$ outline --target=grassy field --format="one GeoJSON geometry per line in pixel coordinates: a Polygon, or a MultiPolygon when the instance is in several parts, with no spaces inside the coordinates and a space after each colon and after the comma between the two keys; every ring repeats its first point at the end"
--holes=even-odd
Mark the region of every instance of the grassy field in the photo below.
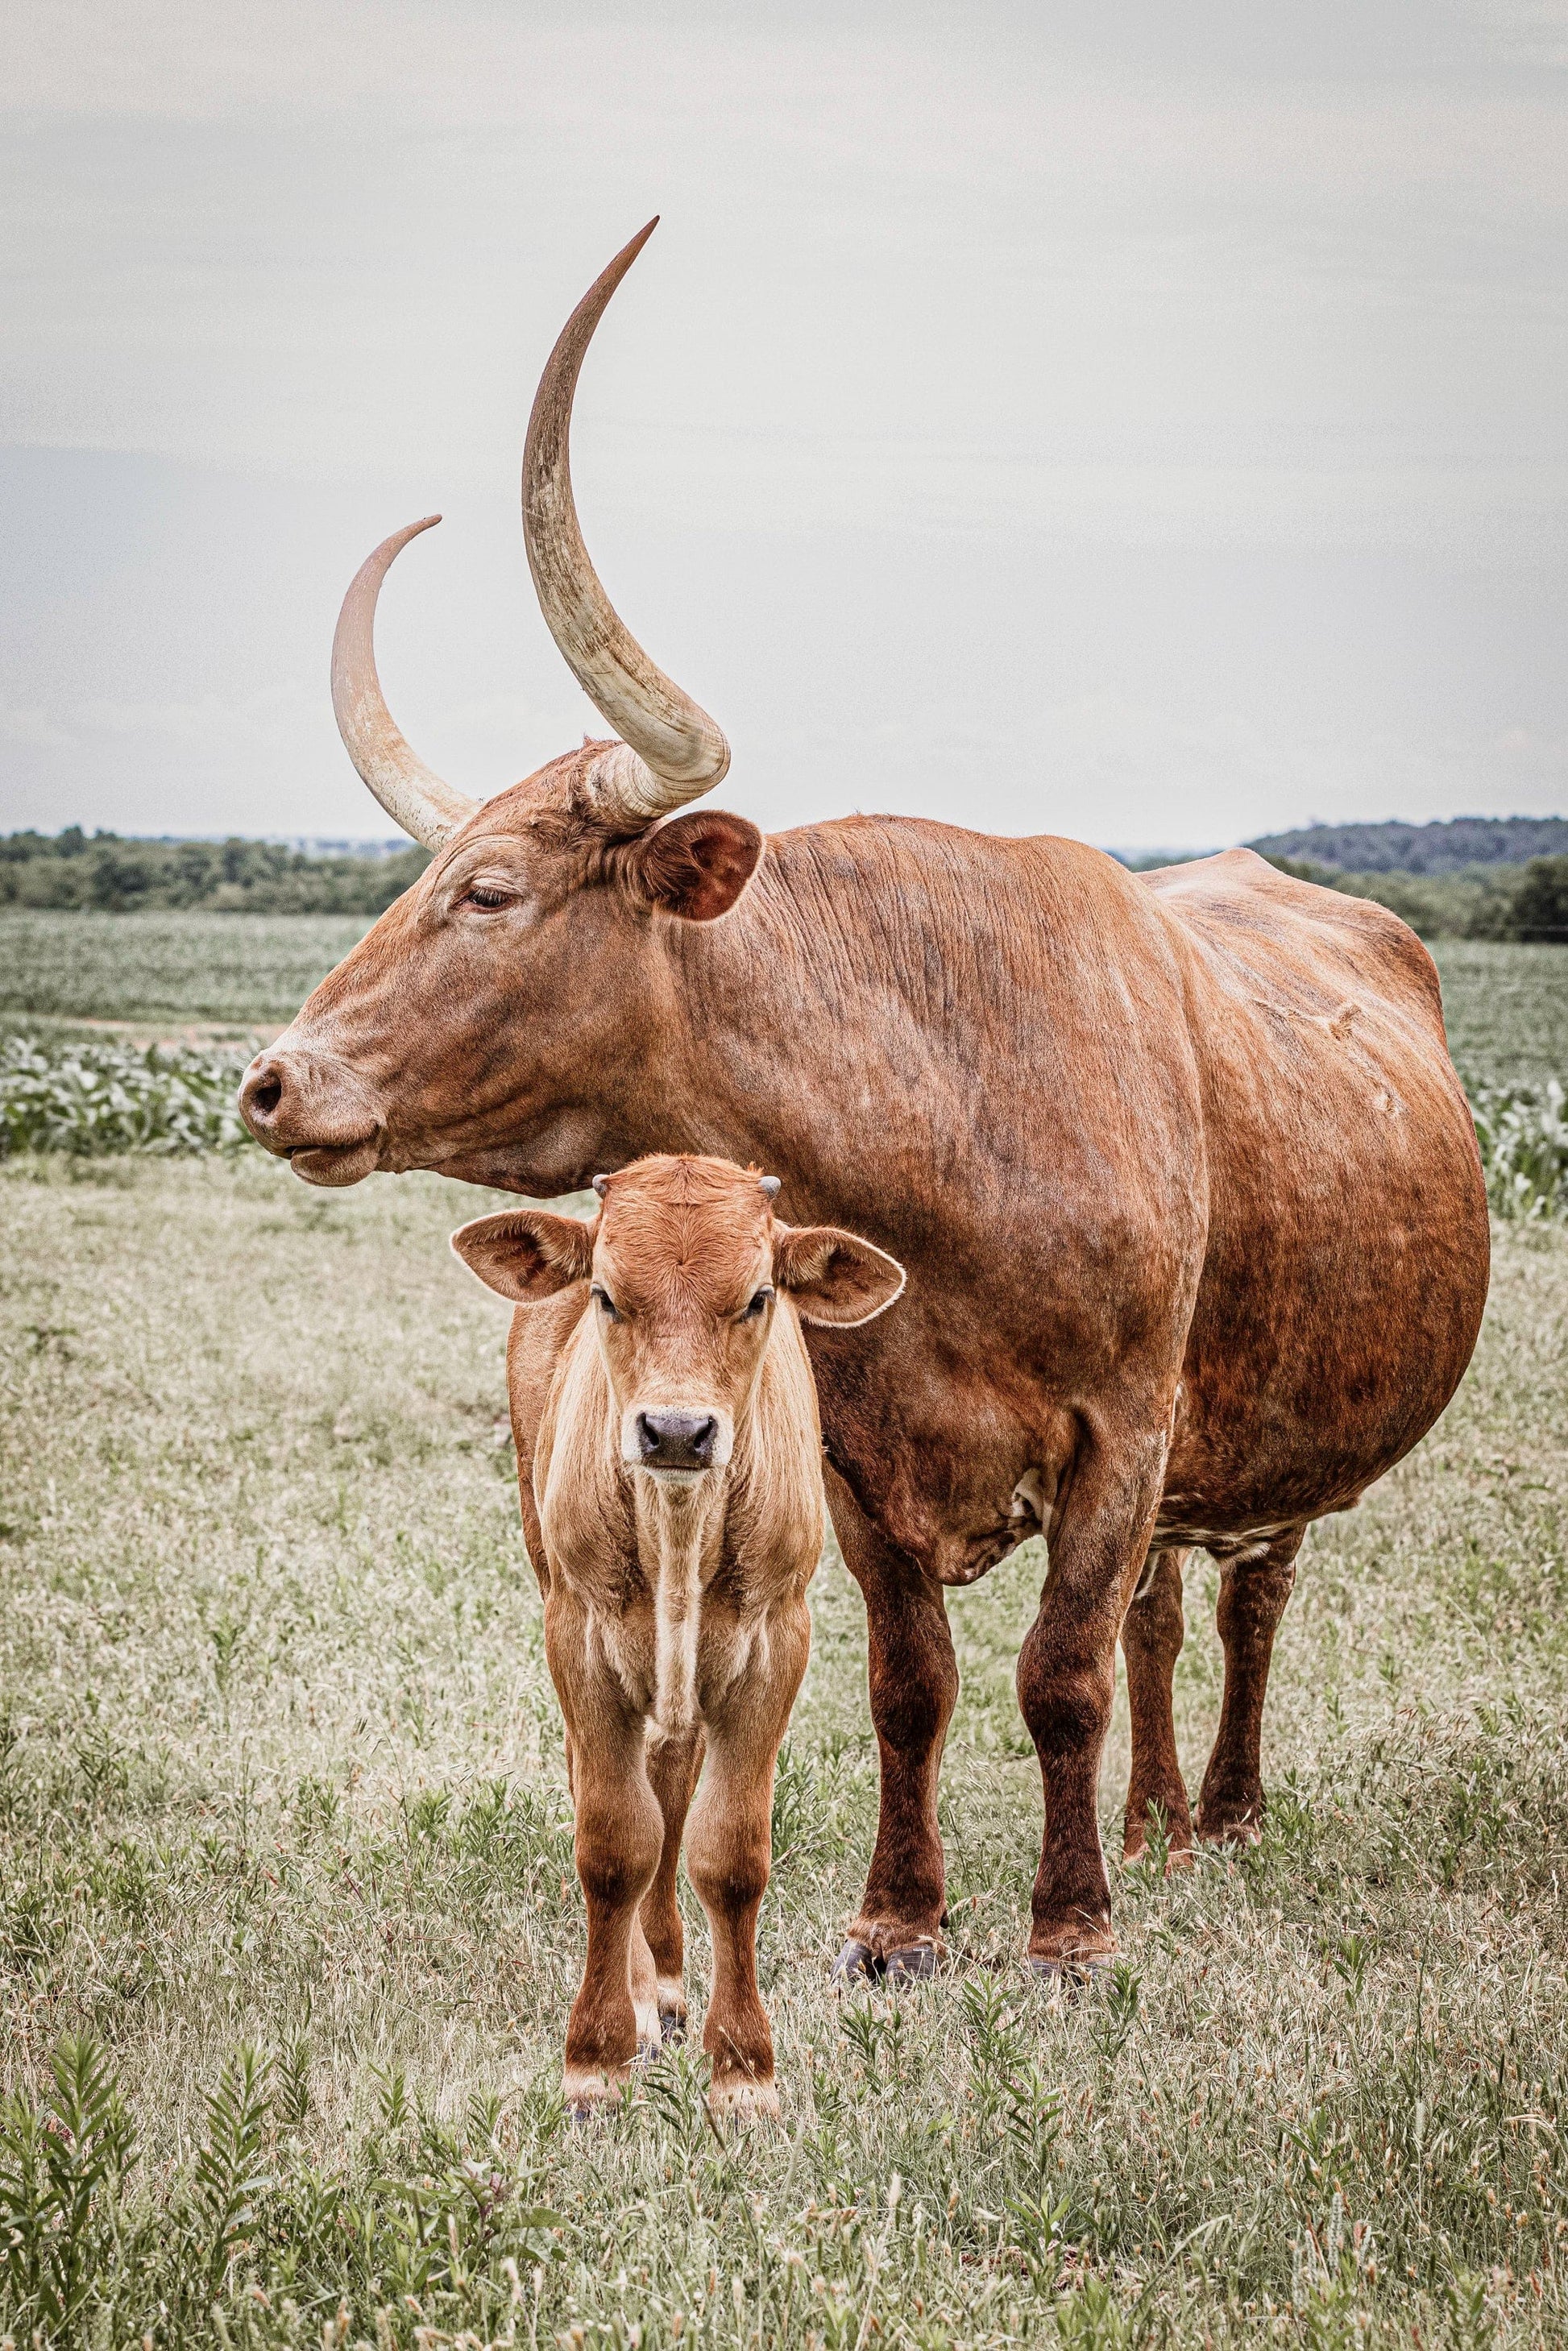
{"type": "MultiPolygon", "coordinates": [[[[268,1029],[286,1023],[308,993],[369,926],[357,917],[149,914],[128,915],[37,913],[0,909],[0,1025],[44,1035],[64,1024],[116,1021],[152,1039],[195,1026],[218,1033],[239,1034],[253,1027],[268,1029]]],[[[1568,1072],[1568,946],[1436,942],[1454,1056],[1468,1078],[1488,1083],[1534,1081],[1568,1072]]]]}
{"type": "MultiPolygon", "coordinates": [[[[1040,1817],[1037,1771],[1011,1694],[1012,1664],[1043,1567],[1034,1546],[953,1604],[965,1685],[945,1773],[954,1969],[904,2001],[834,2001],[824,1979],[868,1856],[875,1799],[860,1602],[831,1556],[816,1583],[817,1648],[775,1805],[779,1870],[763,1917],[763,1970],[779,2046],[783,2125],[733,2137],[708,2126],[689,2058],[654,2067],[611,2123],[574,2132],[555,2091],[581,1937],[558,1726],[511,1483],[502,1356],[505,1316],[450,1260],[445,1235],[486,1196],[422,1176],[313,1195],[258,1155],[175,1163],[16,1159],[0,1167],[0,2074],[17,2099],[0,2124],[0,2241],[16,2340],[313,2345],[800,2346],[802,2351],[1047,2344],[1560,2342],[1568,2324],[1558,2262],[1568,2234],[1568,1239],[1558,1227],[1505,1233],[1479,1364],[1442,1427],[1354,1513],[1313,1533],[1281,1637],[1264,1756],[1272,1810],[1262,1848],[1170,1881],[1143,1869],[1116,1880],[1125,1967],[1106,1992],[1067,2005],[1041,1997],[1020,1962],[1040,1817]]],[[[1211,1572],[1194,1571],[1177,1695],[1185,1761],[1197,1771],[1218,1702],[1211,1572]]],[[[1111,1846],[1127,1760],[1120,1711],[1102,1793],[1111,1846]]]]}

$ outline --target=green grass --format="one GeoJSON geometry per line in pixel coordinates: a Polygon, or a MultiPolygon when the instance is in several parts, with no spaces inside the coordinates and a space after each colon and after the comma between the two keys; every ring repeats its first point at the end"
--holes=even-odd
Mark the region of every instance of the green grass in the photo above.
{"type": "Polygon", "coordinates": [[[278,1027],[287,1021],[311,989],[366,932],[369,916],[266,916],[167,912],[128,915],[0,910],[0,1016],[7,1026],[37,1029],[41,1015],[49,1022],[120,1021],[156,1029],[168,1024],[278,1027]]]}
{"type": "MultiPolygon", "coordinates": [[[[783,2125],[721,2138],[706,2125],[691,2060],[654,2068],[612,2122],[572,2131],[555,2088],[582,1940],[558,1724],[511,1487],[499,1309],[460,1274],[444,1237],[487,1197],[423,1176],[312,1194],[257,1154],[186,1161],[17,1159],[0,1166],[0,2081],[18,2100],[0,2122],[0,2241],[16,2341],[386,2345],[800,2346],[800,2351],[1159,2342],[1522,2344],[1563,2339],[1559,2247],[1568,2237],[1568,1237],[1553,1228],[1505,1232],[1478,1365],[1439,1431],[1354,1512],[1313,1531],[1281,1641],[1264,1754],[1271,1815],[1262,1848],[1167,1882],[1143,1869],[1115,1882],[1125,1968],[1107,1991],[1069,2006],[1041,1998],[1021,1965],[1040,1800],[1010,1680],[1043,1565],[1034,1546],[953,1603],[965,1686],[944,1776],[954,1971],[902,2001],[833,2001],[824,1978],[868,1857],[876,1789],[859,1599],[833,1557],[815,1586],[817,1644],[776,1805],[780,1866],[762,1921],[762,1972],[779,2040],[783,2125]]],[[[1211,1570],[1194,1569],[1177,1692],[1184,1759],[1198,1771],[1219,1696],[1211,1570]]],[[[1120,1707],[1102,1796],[1112,1849],[1127,1760],[1120,1707]]]]}

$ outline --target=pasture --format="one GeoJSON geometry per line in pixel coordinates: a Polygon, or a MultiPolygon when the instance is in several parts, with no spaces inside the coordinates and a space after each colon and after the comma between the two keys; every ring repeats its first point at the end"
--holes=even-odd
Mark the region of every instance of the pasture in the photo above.
{"type": "MultiPolygon", "coordinates": [[[[0,2293],[16,2343],[319,2345],[800,2346],[803,2351],[1048,2343],[1531,2344],[1563,2339],[1568,2214],[1568,1238],[1557,1224],[1500,1228],[1490,1315],[1467,1387],[1435,1434],[1354,1513],[1313,1531],[1281,1633],[1264,1750],[1271,1812],[1262,1846],[1166,1880],[1156,1866],[1113,1875],[1124,1963],[1092,1997],[1046,1998],[1021,1965],[1040,1824],[1039,1774],[1012,1697],[1012,1665],[1044,1568],[1035,1544],[952,1604],[964,1685],[944,1776],[952,1970],[903,1998],[834,1999],[825,1979],[868,1857],[876,1786],[860,1600],[831,1553],[814,1587],[816,1647],[775,1800],[776,1881],[762,1916],[763,1982],[778,2040],[783,2123],[745,2134],[710,2125],[690,2053],[651,2067],[611,2122],[572,2130],[555,2088],[581,1935],[557,1717],[516,1510],[502,1361],[506,1312],[460,1272],[445,1236],[495,1196],[418,1176],[315,1194],[254,1151],[180,1160],[17,1156],[0,1165],[4,1469],[0,1502],[0,2293]]],[[[303,919],[28,917],[58,1019],[256,1020],[337,925],[303,919]],[[202,924],[225,940],[226,974],[180,998],[164,963],[202,924]]],[[[1535,1074],[1563,981],[1540,950],[1462,948],[1456,970],[1487,1074],[1535,1074]]],[[[1185,1768],[1196,1784],[1218,1703],[1212,1571],[1194,1562],[1176,1698],[1185,1768]]],[[[1117,1851],[1127,1742],[1120,1708],[1101,1791],[1106,1847],[1117,1851]]],[[[701,1986],[706,1935],[691,1904],[691,1976],[701,1986]]]]}

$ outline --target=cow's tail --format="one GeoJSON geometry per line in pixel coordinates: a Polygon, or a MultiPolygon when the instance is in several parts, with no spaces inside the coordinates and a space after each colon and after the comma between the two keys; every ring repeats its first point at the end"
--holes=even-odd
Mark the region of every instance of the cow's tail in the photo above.
{"type": "Polygon", "coordinates": [[[661,1561],[654,1591],[655,1649],[654,1719],[658,1734],[666,1739],[687,1736],[697,1725],[696,1673],[701,1606],[701,1545],[694,1542],[674,1546],[661,1561]]]}

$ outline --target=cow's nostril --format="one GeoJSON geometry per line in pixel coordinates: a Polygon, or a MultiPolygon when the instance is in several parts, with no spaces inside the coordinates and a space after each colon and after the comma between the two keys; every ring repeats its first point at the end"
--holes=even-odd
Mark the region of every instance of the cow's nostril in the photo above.
{"type": "Polygon", "coordinates": [[[643,1411],[638,1416],[636,1426],[641,1460],[650,1468],[693,1469],[705,1468],[712,1465],[718,1425],[713,1415],[669,1411],[643,1411]]]}
{"type": "Polygon", "coordinates": [[[248,1105],[264,1117],[273,1116],[281,1100],[283,1086],[281,1076],[274,1070],[268,1069],[258,1074],[246,1091],[248,1105]]]}

